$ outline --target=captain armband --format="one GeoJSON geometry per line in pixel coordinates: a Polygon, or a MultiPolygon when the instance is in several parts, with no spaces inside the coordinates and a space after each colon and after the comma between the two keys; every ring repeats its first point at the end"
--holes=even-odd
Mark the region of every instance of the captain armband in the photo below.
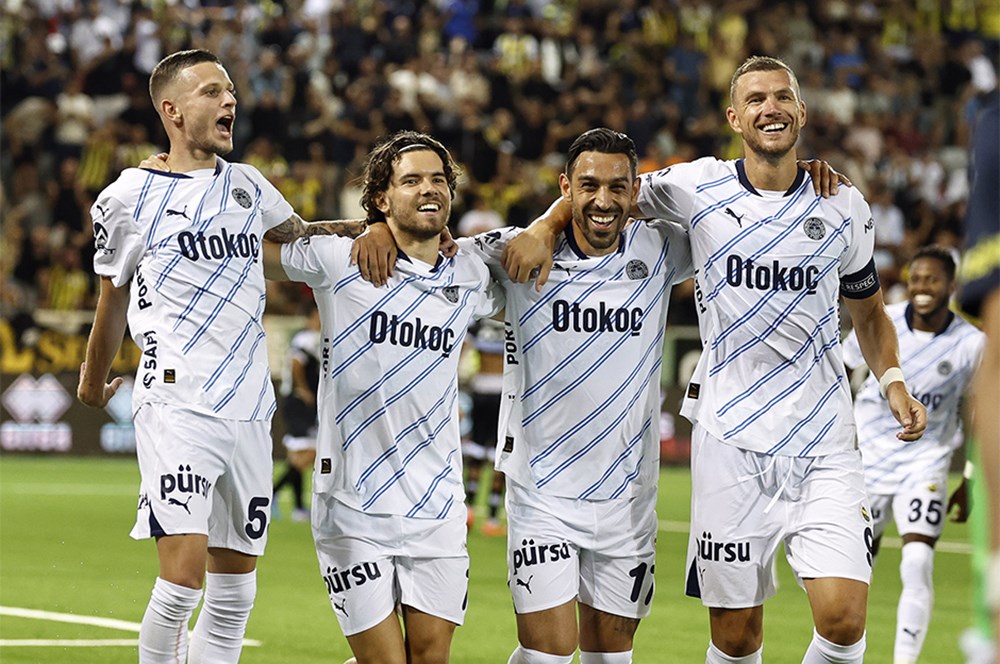
{"type": "Polygon", "coordinates": [[[862,269],[852,274],[841,276],[840,292],[845,298],[856,299],[863,299],[871,296],[880,290],[880,282],[875,262],[873,257],[868,264],[862,269]]]}

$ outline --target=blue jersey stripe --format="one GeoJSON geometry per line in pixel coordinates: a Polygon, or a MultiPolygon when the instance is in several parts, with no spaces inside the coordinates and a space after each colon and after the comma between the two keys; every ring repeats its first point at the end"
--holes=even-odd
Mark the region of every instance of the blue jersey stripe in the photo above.
{"type": "MultiPolygon", "coordinates": [[[[579,270],[576,274],[565,281],[560,282],[545,294],[522,315],[518,322],[519,326],[525,326],[535,314],[540,312],[547,303],[556,298],[560,291],[566,288],[571,284],[593,273],[598,272],[617,257],[617,252],[608,255],[595,266],[587,269],[579,270]]],[[[623,273],[620,269],[612,279],[615,279],[623,273]]]]}
{"type": "Polygon", "coordinates": [[[818,415],[829,400],[840,388],[840,381],[844,377],[838,376],[838,381],[832,384],[808,414],[802,419],[787,433],[785,437],[774,446],[765,453],[767,454],[776,454],[786,445],[794,439],[795,435],[818,415]]]}
{"type": "Polygon", "coordinates": [[[798,456],[803,457],[808,457],[810,452],[820,443],[835,423],[837,419],[836,417],[831,417],[817,434],[810,443],[805,446],[798,456]]]}
{"type": "MultiPolygon", "coordinates": [[[[651,425],[651,419],[647,418],[644,422],[640,430],[628,443],[625,448],[618,456],[609,468],[607,468],[599,479],[576,497],[581,500],[586,500],[603,485],[632,453],[636,445],[640,443],[644,435],[651,425]]],[[[631,481],[627,475],[624,483],[615,491],[618,493],[631,481]]],[[[637,472],[641,465],[641,460],[636,466],[635,471],[637,472]]]]}
{"type": "Polygon", "coordinates": [[[751,194],[745,190],[741,190],[729,197],[721,200],[718,200],[714,203],[693,216],[690,222],[690,227],[692,231],[704,218],[717,210],[743,198],[751,194]]]}
{"type": "Polygon", "coordinates": [[[411,509],[406,516],[411,517],[415,517],[427,504],[435,493],[437,488],[446,477],[452,473],[453,469],[450,462],[456,452],[453,450],[448,456],[449,465],[442,469],[430,484],[425,493],[421,498],[411,509]]]}
{"type": "Polygon", "coordinates": [[[621,496],[632,482],[638,477],[641,471],[645,457],[645,454],[641,454],[635,466],[634,470],[625,477],[620,485],[609,497],[609,499],[619,499],[621,496]]]}

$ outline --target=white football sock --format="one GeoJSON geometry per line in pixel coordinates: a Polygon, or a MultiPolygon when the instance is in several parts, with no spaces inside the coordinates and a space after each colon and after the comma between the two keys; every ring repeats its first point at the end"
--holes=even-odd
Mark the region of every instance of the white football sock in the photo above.
{"type": "Polygon", "coordinates": [[[762,647],[753,653],[740,657],[731,656],[723,652],[716,647],[714,643],[710,641],[709,649],[706,654],[706,664],[761,664],[762,660],[762,647]]]}
{"type": "Polygon", "coordinates": [[[144,664],[184,664],[187,658],[188,648],[188,639],[187,626],[193,611],[197,607],[202,595],[202,590],[178,585],[157,577],[139,630],[139,663],[144,664]]]}
{"type": "Polygon", "coordinates": [[[237,663],[240,657],[244,635],[249,615],[253,606],[256,592],[256,571],[244,574],[219,574],[207,573],[204,605],[196,623],[191,642],[189,664],[202,664],[237,663]]]}
{"type": "Polygon", "coordinates": [[[580,651],[580,664],[632,664],[632,650],[616,652],[607,653],[603,652],[588,652],[580,651]]]}
{"type": "Polygon", "coordinates": [[[900,565],[900,575],[902,582],[902,591],[898,602],[894,658],[896,662],[916,662],[921,652],[929,624],[934,600],[933,579],[933,547],[923,542],[908,542],[902,548],[902,557],[900,565]]]}
{"type": "Polygon", "coordinates": [[[550,654],[528,649],[519,644],[508,660],[508,664],[571,664],[573,660],[573,655],[563,656],[550,654]]]}
{"type": "Polygon", "coordinates": [[[836,644],[824,638],[814,629],[813,639],[808,648],[801,664],[859,664],[863,662],[866,645],[866,637],[864,633],[858,642],[847,646],[836,644]]]}

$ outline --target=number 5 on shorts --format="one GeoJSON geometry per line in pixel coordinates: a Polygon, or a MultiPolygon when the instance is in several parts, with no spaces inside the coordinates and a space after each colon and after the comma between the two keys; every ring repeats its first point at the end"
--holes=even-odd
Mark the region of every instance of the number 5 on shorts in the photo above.
{"type": "Polygon", "coordinates": [[[258,539],[263,536],[267,526],[268,511],[267,511],[270,501],[269,497],[263,497],[260,496],[251,498],[248,508],[248,522],[245,527],[246,534],[252,539],[258,539]]]}

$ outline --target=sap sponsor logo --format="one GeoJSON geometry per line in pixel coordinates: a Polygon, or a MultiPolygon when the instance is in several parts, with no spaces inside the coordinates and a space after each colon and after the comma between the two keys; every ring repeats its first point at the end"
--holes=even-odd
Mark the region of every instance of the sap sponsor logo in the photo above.
{"type": "Polygon", "coordinates": [[[157,368],[157,364],[158,342],[155,331],[147,331],[142,333],[142,338],[143,344],[141,369],[145,371],[141,381],[146,390],[150,388],[155,380],[155,372],[157,368]]]}
{"type": "Polygon", "coordinates": [[[714,541],[711,532],[703,532],[701,538],[696,539],[697,552],[699,560],[718,562],[750,562],[750,542],[730,542],[714,541]]]}
{"type": "Polygon", "coordinates": [[[783,266],[775,259],[768,264],[759,264],[750,259],[745,260],[738,255],[730,255],[727,259],[727,269],[726,280],[729,285],[736,287],[743,287],[753,290],[792,291],[804,291],[808,294],[815,294],[818,286],[820,269],[815,266],[795,266],[790,268],[783,266]]]}
{"type": "Polygon", "coordinates": [[[511,322],[504,321],[504,344],[505,364],[510,365],[519,365],[517,357],[518,347],[516,337],[511,322]]]}
{"type": "Polygon", "coordinates": [[[534,539],[526,539],[521,541],[521,547],[514,550],[512,555],[514,571],[514,576],[517,576],[518,571],[523,568],[570,559],[571,555],[568,543],[563,542],[544,544],[536,544],[534,539]]]}
{"type": "Polygon", "coordinates": [[[382,576],[382,572],[377,562],[363,562],[342,570],[335,567],[327,567],[323,578],[328,592],[332,600],[334,595],[342,593],[371,581],[375,581],[382,576]]]}
{"type": "Polygon", "coordinates": [[[12,382],[2,395],[2,404],[14,419],[0,424],[0,448],[6,451],[68,452],[72,446],[72,432],[69,424],[58,421],[70,406],[72,398],[55,377],[50,374],[46,374],[37,379],[28,374],[22,374],[12,382]]]}
{"type": "Polygon", "coordinates": [[[253,262],[257,262],[260,250],[260,244],[258,236],[252,233],[248,234],[243,232],[231,233],[226,229],[222,229],[221,233],[210,233],[185,231],[178,234],[177,238],[178,246],[182,255],[191,261],[234,258],[251,258],[253,262]]]}
{"type": "Polygon", "coordinates": [[[576,302],[571,303],[557,298],[552,304],[552,328],[560,332],[570,331],[577,332],[627,332],[632,336],[638,336],[641,332],[643,311],[640,307],[628,308],[610,307],[603,302],[599,303],[598,307],[585,307],[576,302]]]}
{"type": "Polygon", "coordinates": [[[180,504],[172,496],[175,492],[179,494],[196,494],[206,498],[213,485],[212,481],[200,475],[191,471],[191,466],[182,464],[178,468],[178,473],[168,473],[160,476],[160,498],[172,505],[180,504]]]}
{"type": "Polygon", "coordinates": [[[448,356],[454,347],[456,334],[454,330],[424,323],[419,316],[412,321],[401,320],[395,315],[390,316],[382,311],[375,311],[370,318],[369,335],[370,340],[376,344],[388,343],[392,345],[437,351],[441,351],[444,356],[448,356]]]}

